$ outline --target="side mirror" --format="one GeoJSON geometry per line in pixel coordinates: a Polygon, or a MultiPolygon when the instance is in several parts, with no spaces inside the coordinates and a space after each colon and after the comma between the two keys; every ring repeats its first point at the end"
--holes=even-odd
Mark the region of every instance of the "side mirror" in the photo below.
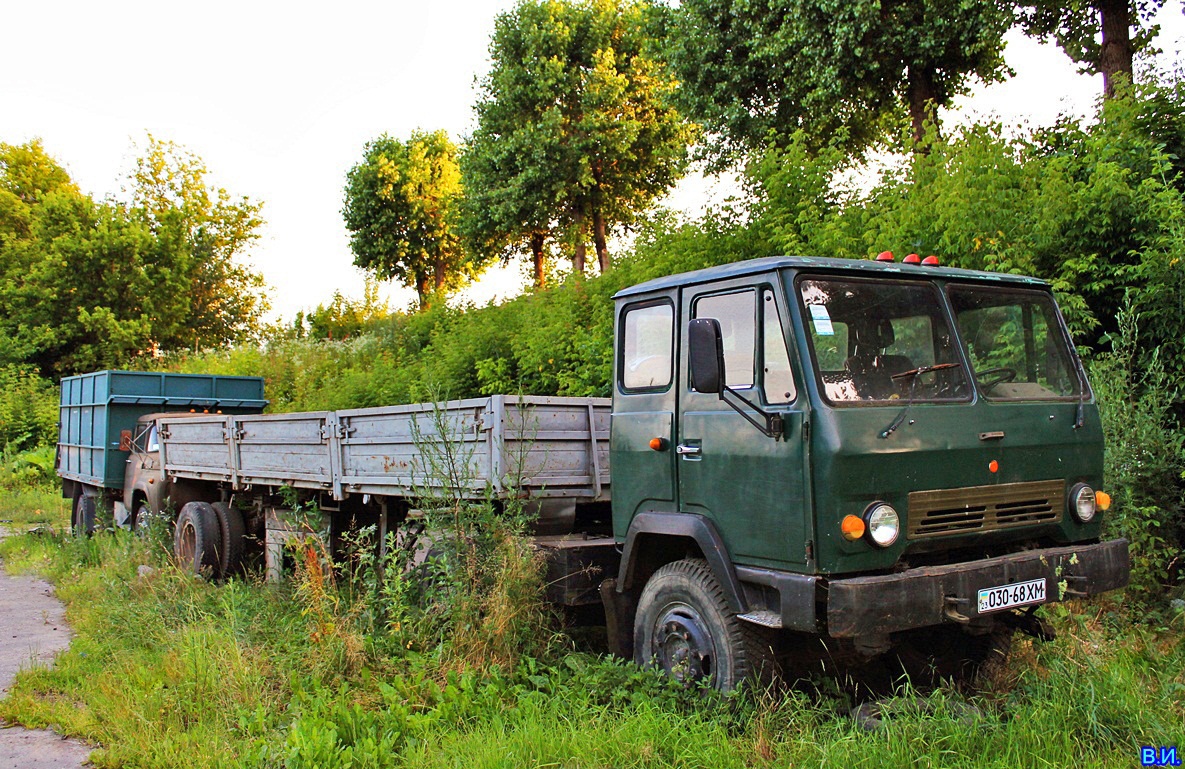
{"type": "Polygon", "coordinates": [[[688,328],[689,356],[690,360],[691,386],[696,392],[722,395],[724,387],[723,377],[724,369],[722,338],[719,322],[713,318],[699,318],[689,321],[688,328]]]}

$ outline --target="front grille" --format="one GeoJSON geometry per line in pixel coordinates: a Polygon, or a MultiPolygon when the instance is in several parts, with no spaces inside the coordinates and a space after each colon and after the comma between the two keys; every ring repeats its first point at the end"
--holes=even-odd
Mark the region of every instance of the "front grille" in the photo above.
{"type": "Polygon", "coordinates": [[[1065,496],[1065,480],[1055,480],[913,492],[908,497],[908,537],[912,539],[975,532],[991,531],[1041,523],[1057,522],[1061,520],[1065,496]]]}

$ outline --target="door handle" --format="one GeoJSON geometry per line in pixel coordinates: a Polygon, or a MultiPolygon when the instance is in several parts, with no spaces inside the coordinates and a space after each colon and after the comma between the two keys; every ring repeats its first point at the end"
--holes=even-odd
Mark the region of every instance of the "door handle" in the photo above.
{"type": "Polygon", "coordinates": [[[683,456],[697,456],[701,455],[702,447],[698,445],[679,444],[676,448],[676,454],[683,456]]]}

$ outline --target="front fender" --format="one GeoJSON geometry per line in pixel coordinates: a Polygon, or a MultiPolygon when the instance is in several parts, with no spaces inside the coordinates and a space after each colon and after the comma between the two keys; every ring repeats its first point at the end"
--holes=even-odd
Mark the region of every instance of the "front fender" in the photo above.
{"type": "Polygon", "coordinates": [[[687,513],[643,512],[634,517],[627,531],[617,583],[617,591],[622,592],[633,587],[640,561],[648,544],[661,548],[665,541],[693,541],[698,547],[724,592],[731,609],[738,614],[746,612],[747,608],[740,582],[724,542],[712,522],[704,516],[687,513]]]}

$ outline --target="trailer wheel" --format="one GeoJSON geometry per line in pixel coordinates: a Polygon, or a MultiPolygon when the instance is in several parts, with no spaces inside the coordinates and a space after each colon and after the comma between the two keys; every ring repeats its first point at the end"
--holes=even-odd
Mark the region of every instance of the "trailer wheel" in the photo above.
{"type": "Polygon", "coordinates": [[[95,499],[81,492],[74,502],[72,517],[72,531],[75,536],[92,536],[95,530],[96,506],[95,499]]]}
{"type": "Polygon", "coordinates": [[[211,506],[217,517],[220,532],[219,543],[219,569],[222,576],[226,577],[238,572],[242,564],[244,549],[245,524],[242,515],[237,509],[222,502],[215,502],[211,506]]]}
{"type": "Polygon", "coordinates": [[[635,660],[639,665],[659,668],[686,685],[708,682],[718,690],[730,691],[747,679],[759,685],[770,683],[774,675],[773,658],[769,641],[757,628],[741,621],[730,608],[718,581],[705,560],[686,559],[661,566],[647,582],[639,600],[634,630],[635,660]]]}
{"type": "Polygon", "coordinates": [[[215,572],[219,569],[218,543],[220,537],[217,516],[210,504],[196,501],[184,505],[178,517],[174,533],[174,552],[180,568],[201,575],[204,571],[215,572]]]}

